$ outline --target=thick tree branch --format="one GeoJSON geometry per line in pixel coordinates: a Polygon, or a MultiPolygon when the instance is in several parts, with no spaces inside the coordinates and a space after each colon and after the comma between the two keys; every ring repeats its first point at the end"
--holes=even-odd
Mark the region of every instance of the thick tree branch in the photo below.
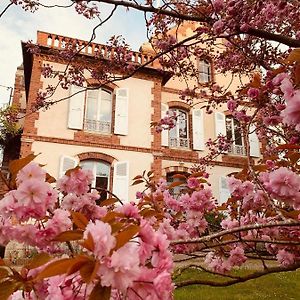
{"type": "Polygon", "coordinates": [[[222,282],[206,280],[197,279],[193,280],[188,280],[176,283],[176,287],[179,288],[183,287],[197,284],[218,287],[223,287],[232,285],[237,283],[246,282],[246,281],[258,278],[268,274],[275,273],[285,272],[290,271],[294,271],[300,268],[300,263],[296,263],[288,267],[271,267],[265,270],[255,272],[248,275],[231,280],[226,281],[222,282]]]}
{"type": "Polygon", "coordinates": [[[199,238],[195,239],[187,240],[179,240],[171,242],[171,245],[186,244],[191,244],[207,242],[211,241],[213,239],[221,237],[225,235],[251,230],[256,229],[260,229],[274,227],[285,227],[296,226],[300,226],[300,222],[298,221],[281,221],[279,222],[274,222],[263,224],[254,224],[242,226],[226,230],[213,234],[199,238]]]}

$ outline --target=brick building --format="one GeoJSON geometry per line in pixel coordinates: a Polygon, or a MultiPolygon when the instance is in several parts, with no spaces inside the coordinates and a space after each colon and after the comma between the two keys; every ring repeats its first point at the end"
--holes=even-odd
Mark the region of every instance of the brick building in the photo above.
{"type": "MultiPolygon", "coordinates": [[[[219,203],[224,202],[228,194],[224,179],[227,174],[240,170],[245,163],[245,156],[244,142],[239,125],[222,107],[210,115],[204,113],[200,103],[191,108],[179,98],[179,91],[185,87],[178,79],[171,78],[169,73],[159,71],[155,62],[141,69],[132,77],[98,89],[84,91],[54,105],[49,110],[30,113],[36,99],[37,92],[56,82],[57,78],[44,78],[41,74],[41,65],[50,64],[54,69],[63,71],[67,63],[58,53],[58,49],[63,49],[66,43],[72,42],[83,48],[80,54],[80,63],[94,63],[96,51],[101,51],[108,60],[110,53],[104,45],[91,43],[45,32],[37,32],[37,44],[41,46],[41,53],[33,54],[28,52],[23,44],[23,63],[24,75],[20,68],[16,75],[14,102],[26,111],[23,133],[21,137],[20,155],[23,157],[31,153],[42,153],[36,158],[37,162],[43,164],[49,173],[56,178],[64,174],[65,170],[79,164],[84,168],[92,169],[95,175],[94,186],[106,187],[124,200],[135,200],[135,192],[142,188],[138,186],[130,186],[132,178],[146,170],[153,170],[156,178],[164,176],[171,182],[174,172],[189,173],[192,166],[198,162],[199,158],[207,154],[205,143],[210,137],[214,138],[220,133],[229,135],[235,141],[230,151],[217,159],[209,171],[211,175],[210,180],[215,196],[219,203]],[[156,132],[149,124],[159,120],[168,110],[176,111],[179,117],[177,126],[170,131],[156,132]]],[[[222,86],[228,85],[230,75],[215,74],[213,70],[213,61],[207,58],[194,60],[199,66],[201,81],[205,83],[212,80],[222,86]]],[[[151,53],[144,44],[140,52],[132,52],[132,62],[137,65],[150,59],[151,53]]],[[[74,86],[67,90],[58,87],[54,99],[67,98],[77,92],[79,88],[74,86]]],[[[259,141],[253,134],[250,139],[251,153],[252,157],[259,157],[259,141]]],[[[192,28],[185,26],[179,34],[183,37],[192,33],[192,28]]],[[[238,85],[238,80],[234,77],[230,89],[234,92],[238,85]]]]}

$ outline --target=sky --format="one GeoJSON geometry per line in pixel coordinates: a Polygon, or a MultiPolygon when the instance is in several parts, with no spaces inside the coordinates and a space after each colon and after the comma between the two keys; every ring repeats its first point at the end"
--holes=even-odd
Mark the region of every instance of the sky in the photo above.
{"type": "MultiPolygon", "coordinates": [[[[13,87],[16,69],[22,62],[21,41],[26,41],[31,40],[35,42],[37,30],[49,32],[89,41],[93,28],[98,22],[89,20],[76,13],[73,8],[66,9],[52,8],[50,9],[42,8],[34,13],[25,12],[20,6],[12,5],[4,14],[0,19],[0,104],[8,102],[10,91],[9,87],[13,87]]],[[[104,43],[113,35],[123,35],[126,39],[127,43],[131,46],[133,50],[138,50],[139,46],[146,40],[145,23],[143,14],[132,10],[128,11],[120,7],[109,21],[96,31],[97,37],[95,42],[104,43]]],[[[112,11],[112,6],[106,5],[101,5],[100,10],[101,14],[100,17],[104,19],[112,11]]],[[[44,0],[43,3],[49,4],[60,3],[71,3],[67,0],[44,0]]],[[[10,1],[11,0],[0,0],[0,14],[10,1]]]]}

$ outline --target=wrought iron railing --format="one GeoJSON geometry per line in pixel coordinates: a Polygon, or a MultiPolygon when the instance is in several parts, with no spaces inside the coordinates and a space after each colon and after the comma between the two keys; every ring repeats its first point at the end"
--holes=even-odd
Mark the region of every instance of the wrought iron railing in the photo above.
{"type": "Polygon", "coordinates": [[[106,121],[102,121],[85,119],[84,122],[84,130],[86,131],[102,133],[111,133],[111,122],[106,121]]]}
{"type": "Polygon", "coordinates": [[[169,141],[169,147],[180,148],[189,148],[189,139],[187,138],[170,138],[169,141]]]}

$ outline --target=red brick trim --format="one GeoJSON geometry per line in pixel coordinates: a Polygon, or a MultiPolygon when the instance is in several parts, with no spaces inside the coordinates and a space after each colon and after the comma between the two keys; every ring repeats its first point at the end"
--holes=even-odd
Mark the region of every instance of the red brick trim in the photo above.
{"type": "Polygon", "coordinates": [[[120,137],[116,135],[112,134],[108,135],[104,135],[98,134],[82,131],[76,131],[74,134],[74,143],[77,142],[87,143],[92,144],[102,145],[103,144],[120,145],[120,137]]]}
{"type": "Polygon", "coordinates": [[[89,87],[90,86],[100,86],[100,85],[102,86],[100,87],[105,89],[106,86],[109,90],[113,91],[117,88],[118,88],[120,87],[116,84],[112,82],[106,83],[105,85],[101,85],[101,84],[98,80],[93,78],[90,78],[86,80],[89,87]]]}
{"type": "Polygon", "coordinates": [[[176,172],[181,173],[190,173],[190,172],[189,168],[182,166],[169,166],[171,167],[167,167],[162,170],[163,171],[162,175],[165,177],[166,177],[168,173],[176,172]]]}
{"type": "MultiPolygon", "coordinates": [[[[26,112],[26,116],[24,122],[23,132],[22,137],[28,135],[37,135],[37,128],[35,127],[35,123],[39,118],[39,112],[32,112],[32,108],[33,108],[36,101],[38,91],[42,88],[43,85],[41,81],[41,70],[42,62],[38,56],[33,55],[32,70],[30,85],[28,95],[26,112]]],[[[24,157],[32,153],[31,147],[32,143],[25,141],[21,141],[20,157],[24,157]]]]}
{"type": "Polygon", "coordinates": [[[168,104],[169,108],[180,108],[186,110],[188,112],[189,112],[191,108],[190,105],[187,104],[187,103],[180,101],[170,101],[166,104],[168,104]]]}
{"type": "Polygon", "coordinates": [[[95,152],[85,152],[77,155],[80,161],[87,160],[102,160],[107,162],[111,164],[116,160],[114,157],[106,154],[95,152]]]}

